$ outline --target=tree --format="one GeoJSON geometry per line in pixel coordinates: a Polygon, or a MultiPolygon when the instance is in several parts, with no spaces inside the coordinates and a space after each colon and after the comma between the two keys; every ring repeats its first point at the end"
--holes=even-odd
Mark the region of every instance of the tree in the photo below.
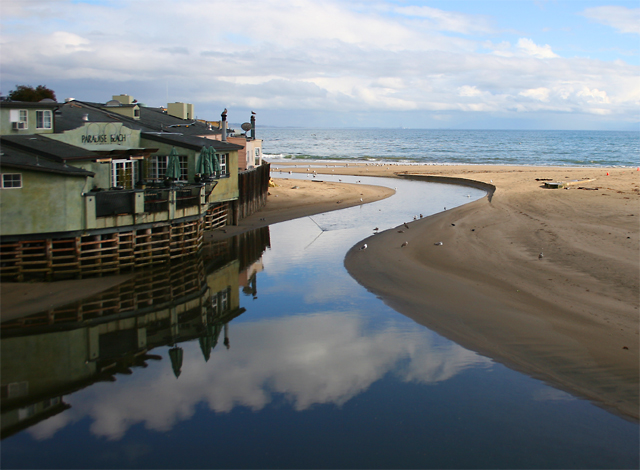
{"type": "Polygon", "coordinates": [[[16,85],[16,89],[11,91],[8,95],[8,99],[12,101],[38,102],[46,98],[56,101],[55,92],[43,85],[39,85],[35,88],[27,85],[16,85]]]}

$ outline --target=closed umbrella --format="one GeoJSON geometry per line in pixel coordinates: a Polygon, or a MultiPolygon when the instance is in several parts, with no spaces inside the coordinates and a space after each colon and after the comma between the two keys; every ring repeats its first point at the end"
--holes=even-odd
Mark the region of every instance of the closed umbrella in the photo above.
{"type": "Polygon", "coordinates": [[[198,161],[196,168],[196,174],[203,175],[205,174],[206,167],[206,163],[208,158],[208,152],[207,148],[203,147],[200,153],[198,161]]]}
{"type": "Polygon", "coordinates": [[[214,151],[212,147],[209,147],[206,152],[206,157],[204,161],[204,175],[206,176],[210,176],[214,174],[214,170],[212,161],[214,157],[214,151]]]}
{"type": "Polygon", "coordinates": [[[212,153],[213,155],[214,171],[216,175],[220,175],[220,174],[222,170],[218,156],[213,148],[211,148],[212,153]]]}
{"type": "Polygon", "coordinates": [[[169,155],[166,172],[165,174],[166,178],[174,179],[179,179],[181,175],[180,163],[178,155],[174,146],[169,155]]]}

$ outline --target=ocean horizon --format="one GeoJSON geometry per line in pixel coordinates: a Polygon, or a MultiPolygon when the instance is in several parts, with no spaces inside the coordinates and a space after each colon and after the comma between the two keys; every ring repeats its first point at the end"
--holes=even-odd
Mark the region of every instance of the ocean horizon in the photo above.
{"type": "Polygon", "coordinates": [[[322,161],[419,164],[484,164],[550,166],[618,167],[636,167],[640,165],[640,132],[628,131],[496,130],[414,129],[350,128],[288,128],[260,127],[257,137],[263,140],[263,154],[270,162],[318,160],[322,161]]]}

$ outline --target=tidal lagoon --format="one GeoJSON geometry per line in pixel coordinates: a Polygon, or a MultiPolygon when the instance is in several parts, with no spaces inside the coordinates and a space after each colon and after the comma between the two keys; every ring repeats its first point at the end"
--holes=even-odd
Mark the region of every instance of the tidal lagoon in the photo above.
{"type": "Polygon", "coordinates": [[[482,190],[419,182],[340,176],[341,180],[397,187],[397,194],[383,201],[281,223],[240,237],[210,244],[198,261],[172,269],[140,273],[137,283],[66,308],[75,315],[81,312],[94,320],[87,329],[67,328],[55,332],[30,328],[3,329],[2,374],[30,377],[30,386],[16,379],[12,400],[3,400],[3,468],[634,468],[638,466],[638,429],[637,424],[464,348],[413,322],[358,285],[342,266],[345,252],[377,229],[381,231],[484,196],[482,190]],[[30,351],[31,361],[10,351],[30,351]],[[85,371],[95,363],[106,369],[85,371]],[[11,418],[17,424],[4,431],[11,418]]]}

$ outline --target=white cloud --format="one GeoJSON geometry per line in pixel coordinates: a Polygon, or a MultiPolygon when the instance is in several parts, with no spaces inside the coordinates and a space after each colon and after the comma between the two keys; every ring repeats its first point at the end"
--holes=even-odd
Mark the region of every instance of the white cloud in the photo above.
{"type": "Polygon", "coordinates": [[[548,58],[554,58],[558,57],[551,49],[549,45],[540,46],[535,44],[531,39],[525,38],[520,38],[518,41],[517,46],[520,50],[527,54],[537,58],[543,59],[548,58]]]}
{"type": "Polygon", "coordinates": [[[454,32],[466,34],[483,33],[491,33],[495,31],[491,23],[490,18],[484,15],[473,15],[456,12],[446,11],[430,7],[422,6],[409,6],[405,7],[397,7],[393,11],[405,16],[426,18],[432,21],[434,29],[454,32]]]}
{"type": "Polygon", "coordinates": [[[540,101],[547,102],[549,101],[549,97],[550,89],[542,87],[540,88],[525,90],[519,93],[519,95],[526,97],[532,98],[540,101]]]}
{"type": "Polygon", "coordinates": [[[610,26],[623,33],[636,34],[640,34],[640,8],[627,8],[623,6],[601,6],[585,9],[582,13],[582,15],[598,23],[610,26]]]}
{"type": "Polygon", "coordinates": [[[183,343],[185,359],[179,379],[174,378],[168,359],[119,380],[120,385],[100,383],[65,399],[73,407],[54,420],[48,420],[29,429],[29,433],[37,439],[47,439],[69,423],[88,417],[92,420],[91,433],[112,440],[120,440],[131,426],[141,423],[148,429],[167,432],[178,422],[191,418],[198,404],[206,403],[211,410],[223,413],[240,406],[260,411],[278,395],[283,395],[294,409],[300,411],[318,404],[341,406],[393,370],[402,381],[432,384],[445,381],[472,366],[489,367],[491,361],[452,343],[439,341],[434,334],[419,326],[400,330],[391,324],[371,332],[365,323],[366,316],[353,313],[316,313],[296,317],[230,325],[231,350],[215,348],[209,361],[204,362],[197,342],[183,343]]]}
{"type": "MultiPolygon", "coordinates": [[[[117,0],[93,5],[60,0],[54,2],[9,2],[2,15],[2,82],[9,84],[46,84],[60,95],[105,102],[113,93],[129,93],[148,105],[163,105],[168,100],[194,103],[197,116],[210,119],[211,108],[253,108],[259,111],[289,111],[330,113],[348,122],[349,115],[366,113],[369,118],[389,123],[387,113],[411,111],[412,115],[446,113],[500,113],[503,117],[516,108],[535,113],[528,90],[549,89],[548,101],[536,101],[556,110],[570,105],[572,113],[588,115],[594,102],[575,95],[575,90],[596,90],[607,95],[610,114],[623,120],[637,119],[639,69],[620,60],[609,62],[578,57],[565,59],[554,52],[558,44],[537,44],[532,38],[520,38],[515,45],[503,39],[492,25],[496,19],[462,12],[378,2],[370,7],[347,1],[275,0],[230,2],[194,0],[184,4],[162,0],[156,2],[117,0]],[[261,21],[250,22],[250,27],[237,28],[238,12],[248,10],[261,21]],[[78,86],[87,89],[99,80],[89,96],[78,96],[78,86]],[[460,35],[478,35],[477,41],[460,35]]],[[[585,11],[613,19],[615,10],[589,10],[585,11]]]]}

